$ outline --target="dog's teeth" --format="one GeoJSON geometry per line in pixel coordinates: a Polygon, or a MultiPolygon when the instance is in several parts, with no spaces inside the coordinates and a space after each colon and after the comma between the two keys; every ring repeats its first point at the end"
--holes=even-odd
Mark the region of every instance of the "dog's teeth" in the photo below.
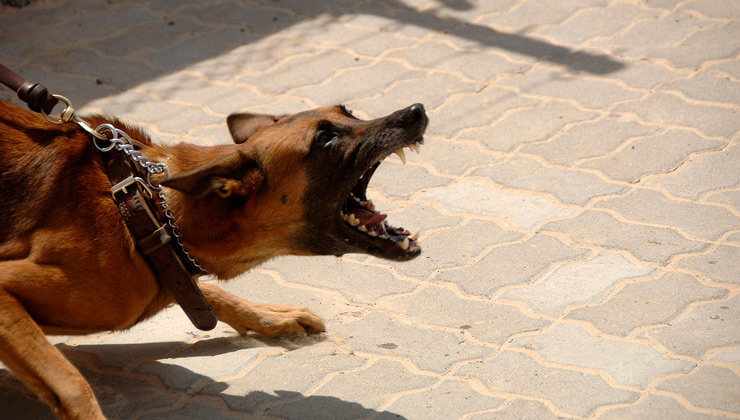
{"type": "Polygon", "coordinates": [[[360,221],[356,218],[354,214],[350,214],[348,217],[348,222],[353,226],[358,226],[360,223],[360,221]]]}
{"type": "Polygon", "coordinates": [[[415,241],[418,239],[420,232],[421,231],[417,230],[409,237],[415,241]]]}
{"type": "Polygon", "coordinates": [[[410,243],[410,241],[408,237],[406,237],[400,245],[400,247],[404,250],[408,250],[410,243]]]}
{"type": "Polygon", "coordinates": [[[377,233],[373,231],[368,231],[367,234],[372,237],[376,237],[377,235],[377,233]]]}
{"type": "Polygon", "coordinates": [[[366,200],[368,201],[362,201],[360,204],[366,208],[371,211],[374,211],[375,209],[373,202],[370,200],[366,200]]]}
{"type": "Polygon", "coordinates": [[[421,153],[420,152],[420,146],[418,144],[414,143],[413,142],[410,146],[411,149],[417,154],[421,153]]]}
{"type": "Polygon", "coordinates": [[[393,152],[397,155],[398,155],[401,160],[403,164],[406,164],[406,158],[402,148],[400,148],[393,152]]]}
{"type": "Polygon", "coordinates": [[[365,225],[361,224],[358,227],[357,225],[357,229],[362,232],[368,232],[368,230],[365,225]]]}

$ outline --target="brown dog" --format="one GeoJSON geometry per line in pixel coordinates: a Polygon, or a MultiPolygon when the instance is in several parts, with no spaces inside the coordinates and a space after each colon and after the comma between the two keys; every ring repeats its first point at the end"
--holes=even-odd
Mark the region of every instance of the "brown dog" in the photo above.
{"type": "MultiPolygon", "coordinates": [[[[76,124],[53,125],[40,116],[0,100],[0,360],[62,418],[103,418],[93,392],[78,370],[45,337],[45,333],[76,334],[125,329],[159,312],[174,300],[168,291],[162,288],[135,245],[111,196],[111,183],[103,171],[101,153],[94,148],[90,137],[76,124]]],[[[417,150],[428,121],[422,105],[416,104],[380,119],[365,121],[355,118],[344,107],[328,107],[284,117],[244,114],[231,115],[227,121],[236,145],[205,147],[188,144],[169,146],[153,144],[141,130],[100,116],[85,118],[93,127],[108,121],[143,144],[141,152],[152,160],[168,163],[172,176],[161,181],[186,247],[204,269],[222,279],[229,279],[268,259],[280,255],[341,255],[347,253],[363,253],[394,260],[410,260],[421,252],[415,237],[405,230],[390,226],[366,198],[367,184],[380,161],[406,146],[417,150]]],[[[307,308],[251,303],[208,283],[199,286],[219,318],[242,334],[250,330],[267,336],[324,331],[322,319],[307,308]]]]}

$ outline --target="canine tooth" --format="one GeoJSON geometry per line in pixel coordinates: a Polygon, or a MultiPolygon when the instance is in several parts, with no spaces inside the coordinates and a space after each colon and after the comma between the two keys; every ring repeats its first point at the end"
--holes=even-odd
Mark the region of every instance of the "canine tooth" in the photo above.
{"type": "Polygon", "coordinates": [[[410,238],[416,241],[418,239],[420,232],[421,231],[417,230],[411,236],[410,234],[410,238]]]}
{"type": "Polygon", "coordinates": [[[401,160],[403,164],[406,164],[406,158],[402,148],[400,148],[393,152],[397,155],[398,155],[401,160]]]}
{"type": "Polygon", "coordinates": [[[362,205],[366,208],[371,211],[374,211],[375,209],[373,202],[370,200],[366,200],[368,201],[362,201],[361,204],[362,205]]]}
{"type": "Polygon", "coordinates": [[[358,226],[360,223],[360,221],[356,218],[354,214],[350,214],[348,217],[348,219],[349,223],[353,226],[358,226]]]}
{"type": "Polygon", "coordinates": [[[361,224],[357,227],[358,230],[364,232],[368,232],[368,231],[365,225],[361,224]]]}
{"type": "Polygon", "coordinates": [[[403,250],[407,250],[409,248],[410,242],[408,237],[406,237],[400,245],[400,246],[403,250]]]}
{"type": "Polygon", "coordinates": [[[413,142],[410,146],[411,149],[417,154],[419,154],[420,146],[418,144],[414,143],[413,142]]]}

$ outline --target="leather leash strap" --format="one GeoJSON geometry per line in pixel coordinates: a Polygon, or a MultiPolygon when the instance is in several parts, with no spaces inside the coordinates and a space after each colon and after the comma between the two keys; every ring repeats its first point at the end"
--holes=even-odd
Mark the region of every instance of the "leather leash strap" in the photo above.
{"type": "Polygon", "coordinates": [[[166,219],[155,205],[148,189],[144,186],[146,182],[127,161],[123,153],[108,153],[103,156],[107,173],[112,183],[111,192],[129,230],[136,241],[139,249],[154,272],[157,279],[165,285],[191,321],[200,330],[211,330],[216,326],[217,318],[210,305],[196,284],[197,275],[204,274],[185,257],[174,239],[172,229],[167,222],[159,222],[166,219]]]}
{"type": "Polygon", "coordinates": [[[38,83],[28,82],[24,79],[0,63],[0,82],[12,90],[17,93],[18,98],[25,102],[32,111],[39,112],[43,111],[47,114],[51,113],[54,107],[58,102],[47,89],[46,87],[38,83]]]}

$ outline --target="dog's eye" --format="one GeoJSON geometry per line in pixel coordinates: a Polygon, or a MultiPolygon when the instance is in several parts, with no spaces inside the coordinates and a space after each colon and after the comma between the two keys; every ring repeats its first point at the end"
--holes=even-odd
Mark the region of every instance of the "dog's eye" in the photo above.
{"type": "Polygon", "coordinates": [[[320,147],[327,147],[331,146],[332,142],[337,138],[336,134],[328,131],[320,131],[317,135],[315,140],[315,144],[320,147]]]}

